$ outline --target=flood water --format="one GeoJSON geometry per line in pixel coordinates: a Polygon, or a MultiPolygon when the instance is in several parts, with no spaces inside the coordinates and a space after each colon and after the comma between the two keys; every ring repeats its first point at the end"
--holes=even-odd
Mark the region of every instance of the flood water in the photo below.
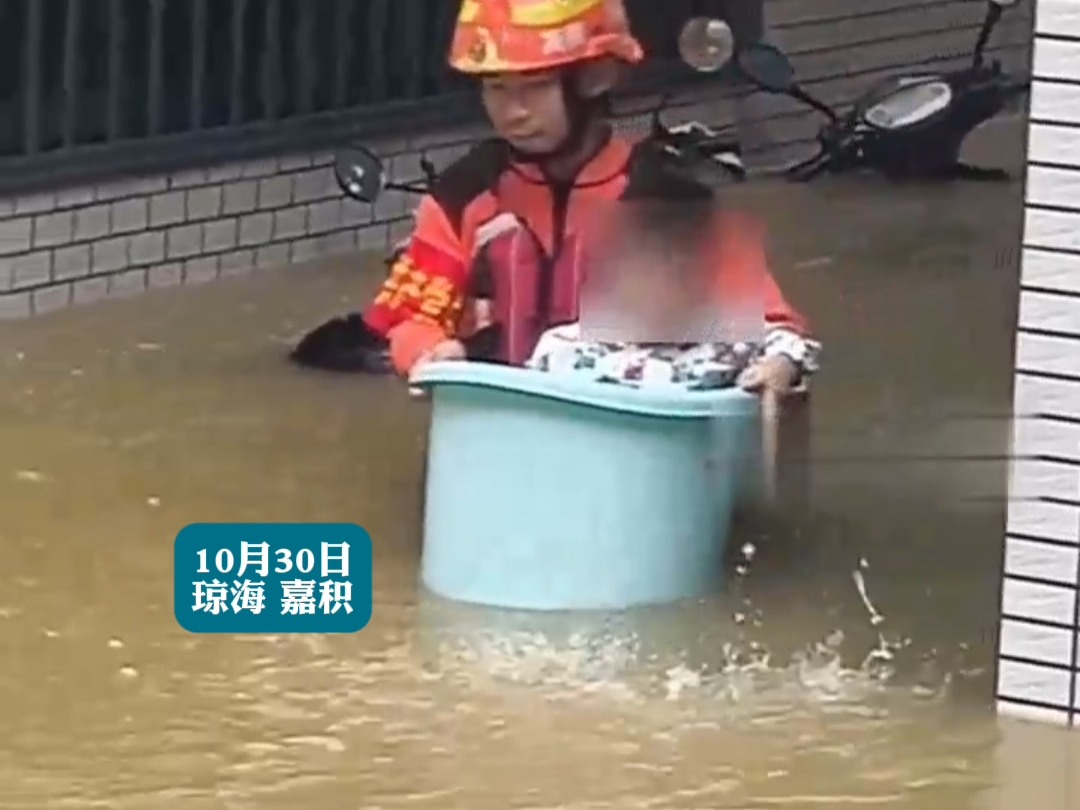
{"type": "Polygon", "coordinates": [[[1016,302],[1020,188],[974,186],[885,192],[873,183],[834,180],[809,190],[765,182],[746,192],[746,203],[770,214],[780,278],[814,322],[827,349],[813,412],[813,513],[800,523],[747,524],[738,540],[757,549],[750,561],[733,554],[729,591],[706,602],[606,616],[522,616],[449,605],[418,593],[420,476],[426,413],[392,380],[301,373],[283,360],[287,345],[305,328],[366,298],[378,278],[345,261],[158,293],[0,327],[0,719],[1,810],[360,808],[530,808],[910,808],[919,810],[1077,808],[1080,798],[1080,734],[994,718],[991,709],[1005,480],[1011,358],[1016,302]],[[172,615],[172,541],[190,521],[354,521],[370,529],[376,548],[375,613],[367,630],[350,637],[219,637],[186,635],[172,615]]]}

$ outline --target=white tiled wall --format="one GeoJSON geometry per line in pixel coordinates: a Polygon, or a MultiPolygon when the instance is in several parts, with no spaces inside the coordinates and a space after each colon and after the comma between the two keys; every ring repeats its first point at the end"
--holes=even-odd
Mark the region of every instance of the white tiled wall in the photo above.
{"type": "Polygon", "coordinates": [[[1037,0],[1030,122],[1021,292],[1016,350],[1014,452],[1006,542],[999,650],[998,711],[1080,728],[1080,416],[1080,0],[1037,0]]]}

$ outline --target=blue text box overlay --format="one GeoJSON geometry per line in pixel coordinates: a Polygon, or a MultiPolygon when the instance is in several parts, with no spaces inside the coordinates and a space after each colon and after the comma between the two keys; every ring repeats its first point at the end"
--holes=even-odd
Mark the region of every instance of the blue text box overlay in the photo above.
{"type": "Polygon", "coordinates": [[[372,541],[366,530],[354,524],[205,523],[188,525],[176,536],[174,556],[174,611],[179,624],[192,633],[349,633],[361,631],[369,622],[372,614],[372,541]]]}

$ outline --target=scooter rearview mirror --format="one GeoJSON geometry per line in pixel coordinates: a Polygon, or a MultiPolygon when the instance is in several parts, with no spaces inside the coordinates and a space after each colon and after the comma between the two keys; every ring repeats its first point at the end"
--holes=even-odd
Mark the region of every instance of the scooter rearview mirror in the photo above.
{"type": "Polygon", "coordinates": [[[989,0],[986,13],[977,38],[972,59],[972,65],[976,68],[981,68],[984,61],[984,51],[992,31],[996,26],[1003,15],[1005,9],[1017,4],[1020,0],[989,0]]]}
{"type": "Polygon", "coordinates": [[[811,95],[801,88],[795,78],[794,68],[787,56],[777,47],[764,42],[757,42],[742,49],[735,55],[735,63],[739,70],[753,85],[766,92],[786,95],[796,99],[816,109],[833,121],[838,121],[837,114],[828,105],[811,95]]]}
{"type": "Polygon", "coordinates": [[[362,202],[372,203],[376,200],[385,186],[385,180],[383,166],[379,158],[367,148],[359,145],[351,145],[337,152],[333,167],[336,181],[341,189],[346,195],[362,202]]]}
{"type": "Polygon", "coordinates": [[[736,64],[742,74],[760,89],[774,93],[792,93],[798,89],[794,74],[794,69],[787,57],[778,47],[765,43],[755,43],[741,50],[736,57],[736,64]]]}
{"type": "Polygon", "coordinates": [[[703,17],[691,18],[683,27],[678,40],[678,50],[683,61],[694,70],[705,73],[717,71],[730,61],[734,51],[734,36],[727,23],[719,19],[703,17]]]}

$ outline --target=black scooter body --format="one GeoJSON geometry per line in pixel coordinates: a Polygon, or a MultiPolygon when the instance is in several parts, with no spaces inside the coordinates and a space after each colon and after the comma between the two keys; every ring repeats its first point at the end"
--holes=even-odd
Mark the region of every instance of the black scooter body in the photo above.
{"type": "Polygon", "coordinates": [[[948,180],[953,179],[1008,180],[1007,171],[970,166],[959,159],[962,146],[973,130],[1000,114],[1007,106],[1030,89],[1030,79],[1007,74],[998,62],[984,63],[982,52],[1006,5],[1016,0],[990,0],[970,65],[953,71],[886,78],[861,95],[843,117],[797,85],[789,60],[778,49],[763,43],[751,46],[736,60],[751,83],[768,92],[788,95],[824,113],[830,119],[818,133],[819,152],[812,157],[785,170],[792,180],[806,181],[824,173],[834,174],[865,170],[878,172],[893,180],[914,179],[948,180]]]}
{"type": "Polygon", "coordinates": [[[849,146],[836,157],[829,169],[833,172],[855,169],[877,169],[890,179],[919,178],[944,179],[1007,179],[1009,175],[1001,170],[975,167],[960,161],[960,152],[968,136],[978,127],[995,117],[1017,97],[1025,92],[1029,83],[1013,81],[1002,74],[999,64],[970,67],[948,73],[919,75],[888,79],[873,88],[857,101],[839,129],[834,123],[822,130],[821,140],[831,146],[842,142],[845,132],[861,132],[858,142],[849,146]],[[918,85],[936,85],[942,83],[950,89],[951,97],[946,107],[899,129],[883,130],[865,125],[866,115],[901,91],[910,91],[918,85]]]}

